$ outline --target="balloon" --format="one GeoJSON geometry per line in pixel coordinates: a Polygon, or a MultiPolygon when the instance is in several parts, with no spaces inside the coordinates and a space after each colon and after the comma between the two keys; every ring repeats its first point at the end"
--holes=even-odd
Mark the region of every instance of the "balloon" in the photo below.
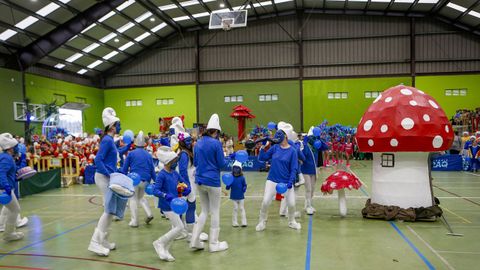
{"type": "Polygon", "coordinates": [[[188,204],[187,203],[184,199],[179,198],[175,198],[170,202],[170,206],[172,210],[172,211],[179,215],[185,214],[188,208],[188,204]]]}
{"type": "Polygon", "coordinates": [[[284,194],[288,189],[287,184],[283,183],[279,183],[276,185],[276,189],[277,193],[284,194]]]}
{"type": "Polygon", "coordinates": [[[314,148],[318,150],[322,147],[322,143],[321,140],[315,140],[314,145],[313,143],[314,148]]]}
{"type": "Polygon", "coordinates": [[[313,130],[313,134],[315,137],[319,137],[321,133],[321,129],[319,127],[315,127],[313,130]]]}
{"type": "Polygon", "coordinates": [[[5,205],[9,204],[12,199],[11,195],[8,194],[4,192],[1,194],[0,195],[0,204],[5,205]]]}
{"type": "Polygon", "coordinates": [[[234,178],[233,180],[233,175],[230,173],[226,173],[224,174],[223,174],[222,178],[223,182],[226,186],[230,186],[233,182],[234,178]]]}
{"type": "Polygon", "coordinates": [[[134,135],[133,131],[129,130],[125,130],[123,134],[123,140],[125,143],[126,144],[130,144],[134,139],[134,135]]]}
{"type": "Polygon", "coordinates": [[[141,182],[141,178],[140,175],[134,172],[130,173],[127,176],[132,179],[134,187],[135,186],[136,186],[141,182]]]}
{"type": "Polygon", "coordinates": [[[145,193],[148,195],[153,195],[154,189],[154,185],[152,184],[148,184],[145,188],[145,193]]]}
{"type": "Polygon", "coordinates": [[[248,153],[244,150],[241,150],[237,151],[235,155],[235,159],[241,163],[248,161],[248,153]]]}
{"type": "Polygon", "coordinates": [[[269,122],[267,125],[268,129],[271,130],[276,129],[276,123],[272,122],[269,122]]]}

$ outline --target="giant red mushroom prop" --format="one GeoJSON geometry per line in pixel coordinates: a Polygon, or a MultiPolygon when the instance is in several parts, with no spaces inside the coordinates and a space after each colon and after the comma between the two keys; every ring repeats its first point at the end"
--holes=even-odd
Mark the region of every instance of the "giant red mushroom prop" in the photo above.
{"type": "Polygon", "coordinates": [[[345,171],[337,171],[328,177],[323,183],[321,187],[321,190],[324,195],[328,194],[332,194],[334,190],[337,190],[338,195],[339,209],[340,215],[344,218],[347,214],[347,206],[345,192],[344,188],[353,189],[357,189],[361,187],[361,183],[358,178],[354,175],[345,171]]]}
{"type": "Polygon", "coordinates": [[[251,119],[255,118],[255,115],[251,114],[251,109],[242,105],[238,105],[233,108],[234,111],[229,116],[238,120],[238,139],[239,141],[243,139],[245,135],[245,119],[251,119]]]}
{"type": "Polygon", "coordinates": [[[373,165],[371,202],[386,206],[398,206],[402,208],[408,208],[429,207],[433,205],[431,186],[429,176],[429,152],[435,152],[449,149],[453,140],[453,131],[447,117],[434,98],[420,90],[410,87],[400,85],[388,89],[381,93],[365,113],[361,119],[357,130],[356,139],[361,152],[373,152],[373,165]]]}

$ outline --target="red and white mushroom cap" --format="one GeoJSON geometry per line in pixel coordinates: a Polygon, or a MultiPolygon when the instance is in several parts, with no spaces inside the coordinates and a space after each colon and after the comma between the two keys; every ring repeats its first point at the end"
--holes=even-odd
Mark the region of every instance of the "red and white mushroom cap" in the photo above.
{"type": "Polygon", "coordinates": [[[350,190],[353,189],[359,189],[362,185],[358,178],[354,175],[345,171],[340,170],[332,174],[322,183],[321,190],[324,194],[331,194],[335,190],[339,190],[347,188],[350,190]]]}
{"type": "Polygon", "coordinates": [[[429,152],[440,151],[449,149],[453,141],[453,129],[444,111],[432,97],[422,91],[412,87],[400,85],[388,89],[381,93],[368,109],[361,119],[357,130],[356,139],[359,147],[362,152],[429,152]]]}

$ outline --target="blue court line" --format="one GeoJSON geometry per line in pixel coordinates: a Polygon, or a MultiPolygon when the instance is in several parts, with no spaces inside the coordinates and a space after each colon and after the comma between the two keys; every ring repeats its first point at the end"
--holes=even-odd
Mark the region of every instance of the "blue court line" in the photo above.
{"type": "Polygon", "coordinates": [[[369,197],[369,195],[365,190],[362,185],[360,188],[360,189],[363,194],[368,197],[369,197]]]}
{"type": "Polygon", "coordinates": [[[0,260],[1,259],[4,257],[15,253],[26,249],[41,243],[54,239],[63,235],[81,228],[89,225],[97,221],[98,220],[92,220],[88,222],[80,225],[68,230],[55,235],[45,239],[35,242],[18,249],[5,254],[0,256],[0,260]]]}
{"type": "Polygon", "coordinates": [[[427,266],[429,270],[434,270],[436,269],[429,261],[418,249],[403,233],[393,221],[389,221],[390,224],[403,239],[404,241],[408,243],[408,244],[423,261],[427,266]]]}
{"type": "Polygon", "coordinates": [[[311,252],[312,233],[312,227],[313,219],[313,215],[310,215],[309,220],[308,236],[306,252],[306,257],[305,270],[310,270],[311,252]]]}

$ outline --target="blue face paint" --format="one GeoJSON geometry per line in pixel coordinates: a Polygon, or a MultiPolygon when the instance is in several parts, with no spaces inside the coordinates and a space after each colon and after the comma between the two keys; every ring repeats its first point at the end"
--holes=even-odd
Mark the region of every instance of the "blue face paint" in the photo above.
{"type": "Polygon", "coordinates": [[[17,156],[19,153],[19,148],[18,143],[14,148],[13,146],[14,156],[17,156]]]}
{"type": "Polygon", "coordinates": [[[280,130],[278,130],[275,134],[273,139],[272,141],[276,144],[282,143],[283,142],[285,138],[285,134],[284,131],[280,130]]]}
{"type": "Polygon", "coordinates": [[[170,128],[169,131],[169,135],[174,135],[175,133],[175,129],[174,128],[170,128]]]}
{"type": "Polygon", "coordinates": [[[116,131],[116,134],[120,134],[121,128],[120,122],[116,122],[115,129],[116,129],[115,133],[116,131]]]}
{"type": "Polygon", "coordinates": [[[235,176],[240,176],[242,172],[242,169],[240,167],[236,166],[235,165],[232,169],[232,174],[235,176]]]}
{"type": "Polygon", "coordinates": [[[175,170],[178,164],[178,160],[175,160],[175,161],[171,163],[170,168],[171,170],[175,170]]]}
{"type": "Polygon", "coordinates": [[[189,137],[184,140],[184,141],[187,148],[190,149],[192,148],[192,141],[191,137],[189,137]]]}

